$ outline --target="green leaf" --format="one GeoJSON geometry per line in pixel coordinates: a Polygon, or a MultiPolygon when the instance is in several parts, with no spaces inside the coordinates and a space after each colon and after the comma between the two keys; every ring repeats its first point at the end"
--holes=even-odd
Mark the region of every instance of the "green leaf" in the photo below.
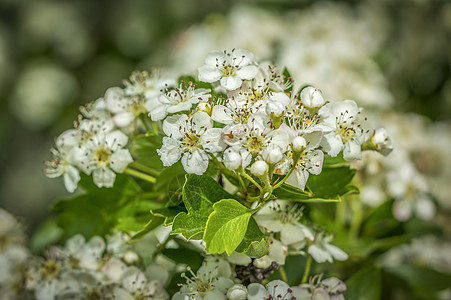
{"type": "Polygon", "coordinates": [[[379,300],[381,293],[381,270],[375,267],[369,267],[371,268],[364,269],[358,272],[348,280],[346,282],[347,290],[344,297],[348,300],[379,300]]]}
{"type": "Polygon", "coordinates": [[[242,242],[239,245],[235,251],[246,254],[252,258],[260,258],[268,253],[269,246],[266,240],[265,236],[261,231],[258,225],[253,217],[251,217],[247,230],[242,242]]]}
{"type": "Polygon", "coordinates": [[[346,167],[323,168],[322,172],[318,175],[310,175],[307,184],[306,190],[303,191],[293,186],[286,184],[284,184],[273,192],[280,199],[299,202],[340,202],[342,197],[349,194],[358,193],[358,188],[349,184],[354,176],[356,171],[346,166],[346,167]]]}
{"type": "Polygon", "coordinates": [[[243,240],[248,228],[249,221],[252,215],[255,211],[247,208],[234,199],[224,199],[214,204],[214,210],[208,218],[204,235],[204,240],[206,244],[207,253],[212,254],[220,254],[225,251],[229,255],[238,247],[243,240]]]}
{"type": "Polygon", "coordinates": [[[98,188],[92,181],[91,177],[83,175],[80,184],[84,189],[85,193],[69,199],[61,200],[55,203],[52,208],[55,211],[60,213],[57,219],[57,223],[64,231],[64,239],[79,233],[83,234],[87,238],[97,235],[104,235],[110,233],[111,229],[114,228],[117,222],[117,214],[123,206],[133,200],[140,191],[140,189],[132,179],[125,175],[118,174],[113,188],[98,188]]]}
{"type": "Polygon", "coordinates": [[[168,207],[152,210],[151,213],[157,216],[164,217],[165,219],[164,224],[167,226],[172,225],[175,216],[181,212],[185,212],[186,214],[186,210],[184,207],[180,206],[171,206],[169,207],[168,207]]]}
{"type": "Polygon", "coordinates": [[[377,237],[382,236],[391,231],[397,227],[400,226],[400,222],[396,220],[393,216],[392,209],[393,201],[388,201],[375,208],[371,211],[369,215],[366,219],[362,227],[362,235],[365,236],[377,237]]]}
{"type": "Polygon", "coordinates": [[[185,184],[182,189],[183,201],[188,213],[182,212],[176,215],[173,221],[173,229],[171,234],[181,234],[188,240],[204,232],[208,217],[213,211],[213,204],[218,201],[225,198],[233,198],[233,196],[226,192],[219,183],[207,175],[187,175],[185,184]]]}
{"type": "Polygon", "coordinates": [[[131,239],[133,240],[137,240],[141,238],[149,232],[157,227],[162,224],[163,224],[165,218],[157,216],[152,216],[151,218],[145,226],[138,231],[133,235],[131,239]]]}
{"type": "Polygon", "coordinates": [[[57,223],[57,219],[53,218],[49,218],[44,222],[40,225],[34,233],[30,241],[30,248],[33,253],[37,254],[41,254],[48,246],[56,244],[60,240],[64,233],[64,231],[59,227],[57,223]]]}
{"type": "Polygon", "coordinates": [[[405,280],[412,288],[417,295],[425,296],[429,299],[435,298],[432,295],[436,294],[437,292],[450,287],[451,279],[451,274],[447,274],[439,272],[429,268],[405,264],[401,265],[393,266],[388,266],[384,267],[384,270],[397,276],[405,280]]]}

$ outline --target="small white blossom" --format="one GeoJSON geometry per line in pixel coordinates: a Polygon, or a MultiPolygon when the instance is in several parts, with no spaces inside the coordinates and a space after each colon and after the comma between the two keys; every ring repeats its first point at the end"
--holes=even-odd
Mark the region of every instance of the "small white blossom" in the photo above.
{"type": "Polygon", "coordinates": [[[329,243],[333,240],[333,235],[327,235],[323,233],[318,233],[315,237],[314,241],[309,245],[308,252],[313,258],[317,263],[323,263],[327,261],[331,263],[333,262],[333,259],[341,261],[347,260],[348,256],[344,251],[335,246],[329,243]]]}
{"type": "Polygon", "coordinates": [[[321,107],[325,104],[325,101],[320,91],[310,86],[306,86],[308,87],[303,88],[300,94],[301,101],[303,105],[311,109],[317,109],[321,107]]]}
{"type": "Polygon", "coordinates": [[[200,81],[212,83],[215,82],[220,81],[221,86],[228,90],[234,90],[240,87],[243,80],[248,80],[252,79],[257,75],[258,69],[254,64],[254,57],[252,53],[246,50],[238,49],[231,52],[212,51],[205,57],[205,65],[198,68],[199,76],[200,81]]]}
{"type": "Polygon", "coordinates": [[[222,151],[225,147],[222,137],[222,129],[218,128],[213,128],[212,122],[209,115],[203,112],[196,112],[191,118],[184,114],[180,115],[175,115],[167,117],[163,123],[163,130],[167,136],[163,138],[163,144],[162,148],[157,150],[159,156],[165,166],[169,166],[175,163],[182,157],[181,161],[184,168],[187,173],[200,175],[204,173],[208,166],[209,158],[207,152],[213,153],[222,151]]]}
{"type": "Polygon", "coordinates": [[[264,176],[268,171],[269,167],[267,163],[263,161],[259,160],[256,160],[252,165],[250,170],[252,174],[259,177],[264,176]]]}
{"type": "Polygon", "coordinates": [[[326,126],[331,128],[331,132],[325,133],[321,145],[324,151],[333,157],[337,156],[339,152],[343,150],[343,156],[345,160],[355,160],[361,158],[361,146],[363,137],[363,133],[361,115],[361,110],[353,100],[345,100],[340,102],[328,103],[319,110],[319,114],[321,118],[321,123],[326,126]]]}
{"type": "Polygon", "coordinates": [[[248,300],[263,300],[267,299],[282,300],[289,300],[293,299],[292,290],[288,285],[288,284],[280,280],[273,280],[267,284],[266,288],[262,285],[258,283],[251,283],[248,287],[248,300]]]}
{"type": "Polygon", "coordinates": [[[112,187],[114,183],[116,175],[115,173],[122,173],[133,160],[128,149],[123,149],[126,145],[128,141],[127,135],[119,131],[114,131],[106,134],[99,134],[89,139],[82,147],[83,154],[78,157],[79,160],[78,165],[85,173],[89,175],[92,173],[94,182],[98,187],[112,187]]]}

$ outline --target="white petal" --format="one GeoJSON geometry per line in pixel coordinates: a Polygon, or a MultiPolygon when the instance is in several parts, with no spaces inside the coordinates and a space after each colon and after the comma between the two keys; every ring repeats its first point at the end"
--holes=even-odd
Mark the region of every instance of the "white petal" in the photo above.
{"type": "Polygon", "coordinates": [[[182,132],[185,131],[180,129],[186,129],[187,123],[186,125],[186,120],[188,120],[188,116],[184,114],[180,114],[182,115],[176,115],[170,116],[165,119],[163,123],[163,130],[166,135],[175,139],[179,139],[182,138],[182,132]]]}
{"type": "Polygon", "coordinates": [[[277,102],[281,104],[285,107],[290,104],[290,100],[291,101],[287,94],[281,92],[279,93],[272,93],[272,96],[271,94],[270,99],[277,102]]]}
{"type": "Polygon", "coordinates": [[[122,173],[129,164],[133,162],[133,159],[128,149],[120,149],[112,154],[110,158],[110,164],[109,166],[117,173],[122,173]]]}
{"type": "Polygon", "coordinates": [[[324,151],[328,154],[333,157],[336,157],[343,147],[343,143],[339,135],[338,135],[333,132],[324,135],[322,141],[321,140],[321,145],[324,151]]]}
{"type": "Polygon", "coordinates": [[[400,221],[405,221],[409,220],[412,215],[412,205],[410,200],[408,199],[397,199],[399,200],[395,200],[393,207],[393,214],[396,219],[400,221]]]}
{"type": "Polygon", "coordinates": [[[310,166],[309,171],[311,174],[317,175],[321,173],[324,159],[324,153],[320,150],[316,150],[309,152],[309,159],[310,161],[309,168],[310,166]]]}
{"type": "Polygon", "coordinates": [[[221,86],[225,88],[227,90],[234,90],[238,89],[241,85],[242,84],[242,80],[237,76],[230,76],[226,77],[222,77],[220,81],[221,86]]]}
{"type": "MultiPolygon", "coordinates": [[[[271,294],[275,296],[274,300],[275,299],[282,299],[287,293],[289,288],[288,284],[283,281],[279,280],[273,280],[267,285],[267,289],[271,294]],[[280,294],[280,298],[279,296],[280,294]]],[[[286,297],[286,299],[289,299],[291,297],[286,297]]]]}
{"type": "Polygon", "coordinates": [[[305,186],[309,176],[309,173],[305,170],[300,168],[296,168],[294,172],[290,175],[286,181],[286,183],[296,187],[302,190],[306,189],[305,188],[305,186]]]}
{"type": "Polygon", "coordinates": [[[114,183],[116,175],[110,168],[98,168],[94,170],[93,175],[93,180],[95,184],[99,187],[111,187],[115,184],[114,183]]]}
{"type": "Polygon", "coordinates": [[[255,66],[245,66],[236,71],[236,75],[240,78],[242,79],[249,80],[254,79],[258,72],[258,68],[255,66]]]}
{"type": "Polygon", "coordinates": [[[160,104],[150,110],[150,116],[153,121],[156,121],[163,120],[167,115],[168,114],[167,109],[169,105],[160,103],[160,104]]]}
{"type": "Polygon", "coordinates": [[[106,144],[113,150],[124,147],[127,143],[128,141],[128,137],[122,132],[118,130],[114,131],[106,134],[105,139],[106,144]]]}
{"type": "Polygon", "coordinates": [[[200,150],[196,150],[191,153],[188,152],[184,154],[181,161],[184,168],[187,173],[191,174],[202,175],[207,169],[209,160],[208,156],[204,151],[200,150]]]}
{"type": "Polygon", "coordinates": [[[242,159],[240,153],[236,151],[231,148],[230,148],[226,150],[225,149],[223,157],[224,161],[224,165],[227,166],[225,167],[231,170],[235,170],[239,168],[241,165],[242,159]]]}
{"type": "Polygon", "coordinates": [[[339,248],[333,245],[329,244],[325,244],[324,246],[327,251],[334,257],[334,259],[341,261],[348,259],[348,255],[343,251],[339,248]]]}
{"type": "Polygon", "coordinates": [[[416,208],[416,214],[421,218],[425,220],[430,220],[434,217],[436,210],[436,209],[432,201],[424,196],[417,199],[416,208]]]}
{"type": "Polygon", "coordinates": [[[326,262],[324,261],[333,262],[332,257],[328,252],[314,244],[309,247],[308,252],[313,258],[316,262],[321,263],[326,262]]]}
{"type": "Polygon", "coordinates": [[[167,112],[170,113],[174,113],[183,111],[187,111],[191,109],[192,105],[192,103],[190,102],[182,102],[176,105],[171,105],[167,107],[167,112]]]}
{"type": "Polygon", "coordinates": [[[236,49],[233,53],[232,51],[232,56],[234,59],[234,65],[243,66],[245,66],[253,62],[254,58],[254,57],[253,53],[247,50],[243,49],[236,49]]]}
{"type": "Polygon", "coordinates": [[[207,113],[200,111],[197,112],[193,114],[191,121],[192,121],[192,130],[198,133],[202,133],[206,130],[212,128],[212,122],[210,117],[207,113]]]}
{"type": "Polygon", "coordinates": [[[296,243],[305,239],[305,237],[301,227],[297,226],[294,224],[285,224],[285,225],[281,231],[281,242],[286,245],[290,245],[291,244],[296,243]]]}
{"type": "Polygon", "coordinates": [[[269,295],[265,287],[262,285],[258,283],[252,283],[247,287],[248,291],[248,300],[261,300],[268,299],[269,295]]]}
{"type": "Polygon", "coordinates": [[[215,105],[212,110],[212,113],[211,118],[215,121],[224,124],[232,124],[233,122],[233,120],[231,116],[231,110],[228,108],[222,105],[215,105]]]}
{"type": "Polygon", "coordinates": [[[163,144],[161,148],[156,150],[158,151],[157,152],[164,166],[170,166],[177,162],[180,158],[182,151],[179,146],[180,146],[180,142],[172,138],[167,137],[163,137],[163,144]]]}
{"type": "Polygon", "coordinates": [[[353,140],[349,140],[344,146],[343,151],[343,158],[348,161],[353,160],[357,160],[361,159],[361,145],[357,142],[353,140]]]}
{"type": "Polygon", "coordinates": [[[276,219],[274,215],[264,214],[255,214],[254,217],[258,224],[263,227],[273,232],[279,232],[283,229],[283,225],[280,220],[276,219]]]}
{"type": "Polygon", "coordinates": [[[211,128],[206,131],[201,137],[201,142],[203,147],[205,151],[212,153],[220,152],[224,150],[226,146],[223,140],[223,133],[221,128],[211,128]]]}
{"type": "Polygon", "coordinates": [[[112,87],[106,90],[104,98],[108,110],[115,114],[116,113],[123,112],[124,110],[123,105],[123,101],[122,99],[124,95],[124,90],[118,87],[112,87]]]}
{"type": "Polygon", "coordinates": [[[63,174],[64,183],[66,188],[70,193],[74,192],[77,187],[79,180],[80,182],[80,177],[79,172],[75,167],[71,166],[67,166],[65,169],[64,176],[63,174]]]}
{"type": "Polygon", "coordinates": [[[218,63],[222,63],[225,59],[226,61],[226,56],[223,51],[215,50],[213,50],[207,54],[204,61],[206,65],[214,66],[218,63]]]}
{"type": "Polygon", "coordinates": [[[205,65],[198,68],[198,74],[199,81],[211,83],[215,82],[221,79],[222,75],[222,74],[219,70],[219,69],[214,66],[206,65],[205,65]]]}
{"type": "Polygon", "coordinates": [[[130,112],[122,112],[115,115],[114,114],[113,121],[117,127],[125,127],[131,124],[135,118],[135,116],[130,112]]]}

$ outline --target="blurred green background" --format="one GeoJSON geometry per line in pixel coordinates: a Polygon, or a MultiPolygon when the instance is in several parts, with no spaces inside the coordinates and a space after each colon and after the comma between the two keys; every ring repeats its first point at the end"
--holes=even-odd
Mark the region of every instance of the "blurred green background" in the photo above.
{"type": "MultiPolygon", "coordinates": [[[[79,106],[103,96],[108,87],[120,85],[133,70],[149,70],[155,66],[172,75],[176,70],[178,62],[184,59],[183,53],[195,51],[204,41],[210,47],[229,45],[233,46],[235,37],[238,47],[245,44],[262,50],[258,35],[247,36],[251,29],[264,35],[270,34],[272,24],[267,20],[284,21],[282,28],[298,15],[315,17],[312,7],[330,6],[330,3],[318,1],[184,1],[178,0],[156,1],[135,0],[109,1],[80,0],[76,1],[4,0],[0,2],[0,139],[1,143],[0,170],[0,205],[23,220],[31,232],[49,213],[49,207],[56,199],[67,196],[61,181],[48,179],[43,174],[44,162],[50,158],[49,150],[58,134],[72,126],[77,117],[79,106]],[[200,35],[193,45],[187,45],[194,32],[204,24],[209,35],[200,35]],[[227,27],[232,25],[236,27],[234,32],[225,34],[227,29],[212,31],[215,27],[227,27]],[[259,12],[250,14],[255,7],[259,12]]],[[[363,52],[362,60],[370,59],[381,73],[394,102],[389,105],[400,112],[415,112],[436,121],[450,122],[451,118],[451,2],[425,1],[362,1],[357,5],[352,1],[337,1],[338,9],[352,25],[354,18],[370,20],[377,30],[377,37],[372,32],[363,30],[354,38],[361,41],[355,47],[378,41],[371,51],[363,52]]],[[[265,45],[270,50],[260,52],[261,58],[282,61],[281,40],[302,38],[295,35],[279,38],[276,33],[265,45]]],[[[319,23],[333,22],[328,19],[318,19],[319,23]]],[[[361,63],[357,58],[354,62],[354,67],[361,63]]]]}

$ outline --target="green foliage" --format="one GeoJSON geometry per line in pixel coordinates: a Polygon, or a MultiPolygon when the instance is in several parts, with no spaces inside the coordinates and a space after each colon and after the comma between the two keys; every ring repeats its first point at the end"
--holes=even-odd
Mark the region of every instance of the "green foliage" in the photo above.
{"type": "Polygon", "coordinates": [[[437,299],[437,292],[451,287],[451,274],[446,274],[426,267],[416,266],[408,264],[404,264],[391,267],[385,265],[384,270],[404,280],[410,287],[413,294],[424,299],[437,299]]]}
{"type": "Polygon", "coordinates": [[[172,234],[181,234],[188,240],[200,235],[204,232],[208,217],[213,211],[213,204],[222,199],[234,197],[227,192],[221,187],[222,186],[209,176],[204,174],[200,176],[196,175],[187,175],[185,183],[182,190],[182,196],[187,212],[181,212],[177,214],[173,221],[173,229],[172,234]]]}
{"type": "Polygon", "coordinates": [[[322,172],[318,175],[310,175],[307,183],[306,192],[287,184],[284,184],[273,192],[280,199],[299,202],[339,202],[342,196],[359,192],[356,186],[349,185],[355,174],[355,170],[351,169],[348,167],[342,166],[344,167],[328,168],[323,168],[322,172]]]}
{"type": "Polygon", "coordinates": [[[91,178],[83,175],[80,184],[84,191],[84,193],[69,199],[61,200],[54,204],[52,209],[60,214],[56,217],[56,223],[60,228],[64,230],[64,239],[80,232],[87,238],[97,235],[106,235],[113,229],[129,232],[137,231],[145,225],[151,216],[148,210],[159,208],[161,205],[144,197],[141,188],[129,176],[118,174],[113,188],[99,188],[93,184],[91,178]]]}
{"type": "Polygon", "coordinates": [[[293,83],[293,78],[291,74],[287,68],[285,67],[282,74],[284,76],[285,82],[286,83],[291,83],[290,87],[289,88],[284,91],[286,92],[292,92],[293,88],[292,81],[293,83]]]}
{"type": "Polygon", "coordinates": [[[371,268],[364,269],[358,272],[346,281],[347,290],[345,296],[346,300],[379,300],[381,293],[381,271],[376,267],[369,267],[371,268]]]}
{"type": "Polygon", "coordinates": [[[213,206],[214,211],[209,215],[204,234],[204,240],[206,244],[207,253],[214,254],[219,254],[226,252],[230,255],[240,244],[242,242],[247,231],[249,221],[252,215],[255,211],[247,208],[234,199],[224,199],[216,203],[213,206]]]}
{"type": "Polygon", "coordinates": [[[259,258],[267,254],[269,247],[265,236],[261,231],[258,225],[253,217],[251,217],[248,225],[246,233],[243,239],[235,251],[242,253],[244,253],[250,257],[255,258],[259,258]]]}

